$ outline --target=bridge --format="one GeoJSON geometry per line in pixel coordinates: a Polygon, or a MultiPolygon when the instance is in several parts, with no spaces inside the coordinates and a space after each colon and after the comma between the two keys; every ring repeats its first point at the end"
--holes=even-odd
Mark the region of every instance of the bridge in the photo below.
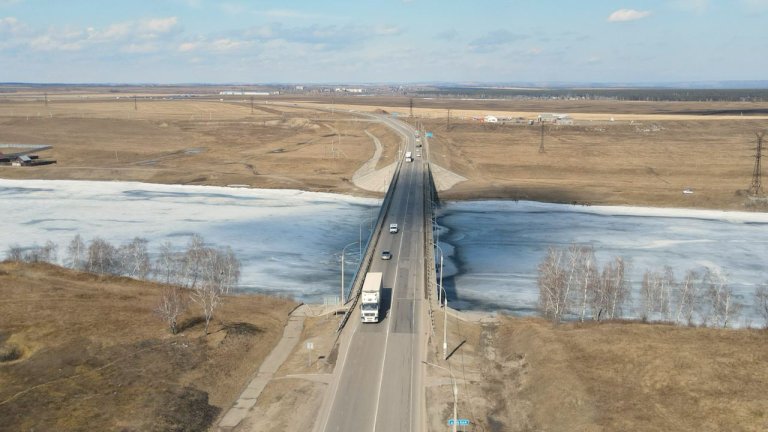
{"type": "Polygon", "coordinates": [[[434,301],[435,275],[432,236],[432,204],[437,199],[428,161],[428,142],[424,139],[424,152],[417,151],[417,132],[413,127],[387,116],[370,115],[399,133],[403,138],[399,161],[381,208],[377,222],[353,284],[347,313],[341,323],[338,344],[338,356],[332,382],[327,391],[313,431],[320,432],[353,431],[398,432],[427,430],[423,380],[428,339],[433,332],[430,300],[434,301]],[[383,272],[381,320],[376,324],[362,324],[356,304],[365,272],[383,272]],[[405,163],[402,155],[407,151],[423,155],[405,163]],[[394,222],[401,228],[397,234],[391,234],[385,227],[394,222]],[[391,251],[393,258],[386,261],[378,258],[383,250],[391,251]]]}

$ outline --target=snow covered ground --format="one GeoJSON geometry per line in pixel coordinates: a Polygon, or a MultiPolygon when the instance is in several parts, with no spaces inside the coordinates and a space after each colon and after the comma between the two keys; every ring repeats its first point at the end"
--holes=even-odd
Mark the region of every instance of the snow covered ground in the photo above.
{"type": "Polygon", "coordinates": [[[593,245],[600,264],[619,254],[632,262],[630,276],[634,289],[638,288],[646,269],[661,270],[666,265],[672,266],[679,281],[687,270],[705,266],[722,271],[737,294],[750,301],[755,285],[768,283],[768,213],[731,212],[629,207],[578,206],[529,202],[499,201],[447,202],[440,212],[439,222],[442,227],[439,240],[444,253],[451,258],[445,266],[444,282],[449,298],[457,308],[489,310],[499,309],[522,315],[534,313],[538,294],[536,283],[536,269],[549,246],[566,247],[573,243],[593,245]]]}
{"type": "MultiPolygon", "coordinates": [[[[0,257],[12,244],[26,247],[52,240],[59,245],[59,259],[63,258],[67,245],[78,232],[86,242],[99,236],[117,245],[138,236],[149,240],[150,252],[156,251],[164,240],[169,240],[181,249],[193,233],[201,234],[209,244],[219,247],[231,246],[243,264],[241,284],[245,289],[292,296],[299,300],[322,303],[324,296],[340,295],[340,249],[351,242],[357,241],[361,230],[364,242],[378,214],[379,200],[291,190],[261,190],[200,186],[163,185],[127,182],[0,180],[0,257]]],[[[348,268],[352,269],[357,258],[357,246],[347,247],[348,268]]]]}

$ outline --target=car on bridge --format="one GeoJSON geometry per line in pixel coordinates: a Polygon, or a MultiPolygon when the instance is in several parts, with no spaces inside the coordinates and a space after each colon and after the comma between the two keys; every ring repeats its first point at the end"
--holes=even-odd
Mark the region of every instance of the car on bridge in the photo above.
{"type": "Polygon", "coordinates": [[[390,251],[386,250],[384,250],[383,252],[382,250],[381,259],[384,260],[390,260],[392,259],[392,255],[390,251]]]}
{"type": "Polygon", "coordinates": [[[398,224],[394,223],[389,225],[389,232],[393,234],[396,234],[398,231],[398,224]]]}

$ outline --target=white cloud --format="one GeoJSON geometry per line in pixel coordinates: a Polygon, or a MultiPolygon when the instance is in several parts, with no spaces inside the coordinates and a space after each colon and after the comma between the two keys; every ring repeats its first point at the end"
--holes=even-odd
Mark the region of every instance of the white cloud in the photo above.
{"type": "Polygon", "coordinates": [[[180,44],[177,49],[180,52],[189,52],[194,51],[198,49],[199,45],[198,43],[190,42],[187,42],[180,44]]]}
{"type": "Polygon", "coordinates": [[[651,15],[651,11],[640,11],[632,9],[621,9],[612,13],[608,18],[608,22],[622,22],[633,21],[645,18],[651,15]]]}
{"type": "Polygon", "coordinates": [[[146,32],[157,33],[167,33],[173,30],[178,25],[178,21],[177,17],[169,17],[165,18],[158,18],[148,19],[144,20],[139,23],[139,27],[140,31],[146,32]]]}
{"type": "Polygon", "coordinates": [[[0,7],[10,6],[21,3],[23,1],[21,0],[0,0],[0,7]]]}

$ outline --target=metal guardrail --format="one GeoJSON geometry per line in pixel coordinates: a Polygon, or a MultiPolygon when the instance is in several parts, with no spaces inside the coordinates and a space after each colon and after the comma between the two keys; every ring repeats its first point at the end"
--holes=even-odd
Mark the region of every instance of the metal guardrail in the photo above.
{"type": "Polygon", "coordinates": [[[402,157],[398,161],[389,187],[385,195],[374,230],[370,234],[364,257],[361,261],[355,274],[349,298],[345,304],[348,308],[337,329],[337,332],[341,332],[352,314],[356,306],[364,280],[364,276],[369,268],[374,255],[374,252],[389,209],[399,176],[402,164],[402,157]]]}

